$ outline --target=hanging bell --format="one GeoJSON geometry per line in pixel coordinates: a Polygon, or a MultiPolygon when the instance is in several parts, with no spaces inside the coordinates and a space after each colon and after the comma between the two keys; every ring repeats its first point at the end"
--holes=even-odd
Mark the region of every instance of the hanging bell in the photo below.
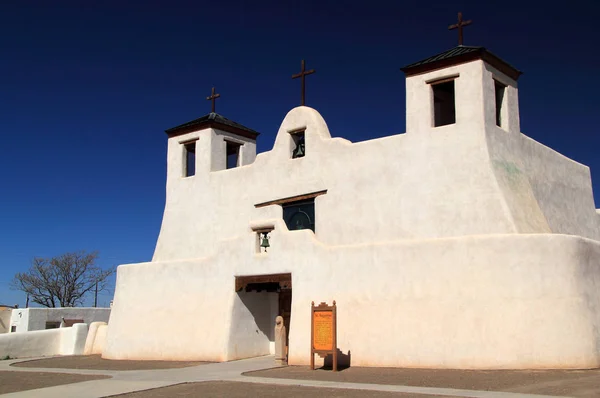
{"type": "Polygon", "coordinates": [[[269,240],[267,234],[268,233],[263,233],[263,237],[261,241],[261,245],[260,246],[265,249],[265,253],[266,252],[268,247],[270,247],[269,240]]]}
{"type": "Polygon", "coordinates": [[[303,142],[298,145],[296,153],[296,158],[302,157],[305,155],[305,151],[304,144],[303,142]]]}
{"type": "Polygon", "coordinates": [[[292,156],[292,158],[297,158],[304,157],[305,155],[305,143],[304,138],[302,138],[297,142],[296,147],[293,151],[292,156]]]}

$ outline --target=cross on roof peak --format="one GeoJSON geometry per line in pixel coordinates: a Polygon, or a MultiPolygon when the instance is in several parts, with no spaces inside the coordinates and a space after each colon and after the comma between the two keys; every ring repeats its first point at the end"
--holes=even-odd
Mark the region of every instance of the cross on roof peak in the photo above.
{"type": "Polygon", "coordinates": [[[206,98],[206,99],[211,101],[212,102],[211,107],[211,113],[215,113],[215,100],[220,97],[220,94],[215,93],[215,87],[212,87],[211,94],[212,95],[206,98]]]}
{"type": "Polygon", "coordinates": [[[305,106],[305,76],[315,73],[315,70],[313,69],[306,71],[305,68],[305,60],[301,60],[301,72],[292,76],[292,79],[301,78],[301,106],[305,106]]]}
{"type": "Polygon", "coordinates": [[[463,27],[471,24],[472,20],[463,21],[462,16],[462,12],[458,12],[458,23],[456,24],[450,25],[448,28],[449,30],[458,29],[458,37],[459,35],[458,41],[459,46],[463,46],[463,27]]]}

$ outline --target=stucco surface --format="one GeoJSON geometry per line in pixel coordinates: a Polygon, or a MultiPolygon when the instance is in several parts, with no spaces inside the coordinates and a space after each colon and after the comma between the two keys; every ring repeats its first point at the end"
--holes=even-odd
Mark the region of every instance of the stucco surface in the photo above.
{"type": "MultiPolygon", "coordinates": [[[[309,360],[310,322],[310,301],[338,302],[338,343],[343,352],[351,351],[352,365],[459,368],[571,368],[600,366],[598,339],[600,278],[596,259],[600,256],[600,243],[582,238],[550,234],[481,236],[346,247],[327,247],[318,243],[308,231],[289,232],[278,228],[273,233],[273,244],[268,256],[257,255],[242,263],[232,260],[246,255],[251,248],[243,239],[228,242],[222,256],[203,261],[182,261],[121,266],[119,271],[115,301],[104,358],[231,360],[239,358],[242,346],[255,355],[270,353],[267,346],[256,352],[253,336],[260,327],[252,317],[241,318],[237,311],[238,294],[234,292],[234,275],[293,272],[293,298],[290,334],[290,364],[307,364],[309,360]],[[178,297],[181,330],[190,330],[172,339],[172,329],[154,322],[161,317],[161,297],[178,297]],[[164,271],[178,269],[170,278],[164,278],[164,271]],[[154,309],[154,318],[144,311],[146,306],[154,309]],[[150,285],[157,286],[159,292],[141,288],[150,285]],[[138,300],[128,299],[127,292],[138,295],[138,300]],[[237,350],[231,350],[231,342],[237,343],[237,350]]],[[[162,306],[173,316],[172,307],[162,306]]]]}
{"type": "MultiPolygon", "coordinates": [[[[318,198],[319,212],[316,222],[319,240],[326,245],[360,244],[403,239],[420,239],[498,233],[564,233],[599,239],[598,218],[595,213],[589,169],[520,134],[507,132],[493,125],[471,121],[353,144],[343,139],[331,138],[325,122],[317,112],[309,108],[299,107],[291,111],[284,120],[272,150],[258,155],[254,163],[233,169],[202,173],[186,178],[180,178],[181,168],[169,166],[166,203],[163,222],[153,261],[206,257],[210,255],[216,242],[238,236],[248,228],[248,223],[260,216],[253,205],[268,201],[327,189],[327,194],[318,198]],[[292,137],[288,132],[306,127],[306,157],[298,159],[290,159],[292,137]]],[[[182,153],[177,141],[169,142],[169,164],[180,165],[182,153]]],[[[199,136],[198,145],[213,136],[214,132],[205,131],[191,134],[199,136]]],[[[272,208],[271,218],[278,217],[277,210],[272,208]]],[[[197,163],[204,152],[198,150],[197,163]]]]}
{"type": "Polygon", "coordinates": [[[77,355],[83,353],[86,338],[88,330],[88,324],[76,324],[72,327],[26,332],[17,332],[4,334],[0,335],[0,357],[10,356],[12,358],[59,355],[77,355]]]}
{"type": "Polygon", "coordinates": [[[289,355],[290,364],[308,364],[310,348],[310,302],[338,301],[339,349],[346,354],[350,351],[352,365],[457,368],[583,368],[600,366],[599,333],[600,279],[600,221],[594,203],[589,169],[520,134],[517,83],[479,60],[407,78],[407,133],[358,143],[332,137],[323,118],[316,110],[302,106],[291,110],[283,120],[272,150],[255,156],[255,143],[245,140],[240,168],[225,170],[224,139],[243,140],[230,133],[209,129],[169,139],[165,212],[153,262],[119,266],[114,304],[103,357],[115,359],[165,359],[223,361],[270,353],[272,346],[268,323],[274,324],[275,299],[264,292],[235,293],[235,276],[291,272],[293,284],[289,355]],[[327,190],[315,199],[315,231],[287,231],[279,204],[256,208],[257,203],[327,190]],[[432,127],[432,80],[455,77],[456,124],[432,127]],[[183,148],[181,143],[197,138],[196,176],[182,178],[183,148]],[[494,79],[506,86],[500,126],[496,126],[494,79]],[[257,253],[255,229],[271,227],[269,253],[257,253]],[[291,160],[294,132],[305,131],[306,157],[291,160]],[[162,319],[177,319],[176,325],[162,319]]]}
{"type": "Polygon", "coordinates": [[[89,326],[89,330],[87,335],[83,352],[84,355],[101,354],[103,350],[106,338],[107,322],[92,322],[89,326]]]}

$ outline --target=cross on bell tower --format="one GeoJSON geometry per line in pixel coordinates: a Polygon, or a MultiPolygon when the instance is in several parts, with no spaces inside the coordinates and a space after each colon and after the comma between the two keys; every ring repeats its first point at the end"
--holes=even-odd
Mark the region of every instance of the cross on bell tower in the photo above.
{"type": "Polygon", "coordinates": [[[215,100],[220,97],[220,94],[216,94],[215,91],[215,87],[212,87],[211,96],[207,97],[206,99],[211,101],[212,103],[211,109],[211,113],[215,113],[215,100]]]}
{"type": "Polygon", "coordinates": [[[462,12],[458,12],[458,23],[456,24],[450,25],[448,28],[449,30],[458,29],[458,34],[459,38],[458,41],[459,46],[463,46],[463,27],[471,24],[473,20],[463,21],[462,16],[462,12]]]}
{"type": "Polygon", "coordinates": [[[292,76],[292,79],[301,78],[301,106],[305,106],[305,76],[315,73],[315,70],[313,69],[306,71],[305,68],[305,60],[301,60],[301,72],[292,76]]]}

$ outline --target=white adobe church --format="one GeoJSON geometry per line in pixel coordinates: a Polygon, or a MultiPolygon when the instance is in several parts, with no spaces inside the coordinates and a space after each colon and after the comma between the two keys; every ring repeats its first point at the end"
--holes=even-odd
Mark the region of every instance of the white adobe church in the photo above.
{"type": "Polygon", "coordinates": [[[600,367],[600,211],[595,208],[589,169],[526,136],[520,132],[517,80],[521,72],[482,47],[460,46],[406,67],[406,133],[357,143],[331,136],[324,119],[316,110],[303,106],[292,109],[284,118],[271,151],[256,155],[256,132],[213,113],[168,130],[168,157],[165,211],[152,262],[119,266],[117,285],[103,358],[227,361],[272,353],[275,317],[282,314],[288,327],[290,365],[309,364],[311,302],[338,302],[338,349],[350,356],[352,366],[501,369],[600,367]]]}

